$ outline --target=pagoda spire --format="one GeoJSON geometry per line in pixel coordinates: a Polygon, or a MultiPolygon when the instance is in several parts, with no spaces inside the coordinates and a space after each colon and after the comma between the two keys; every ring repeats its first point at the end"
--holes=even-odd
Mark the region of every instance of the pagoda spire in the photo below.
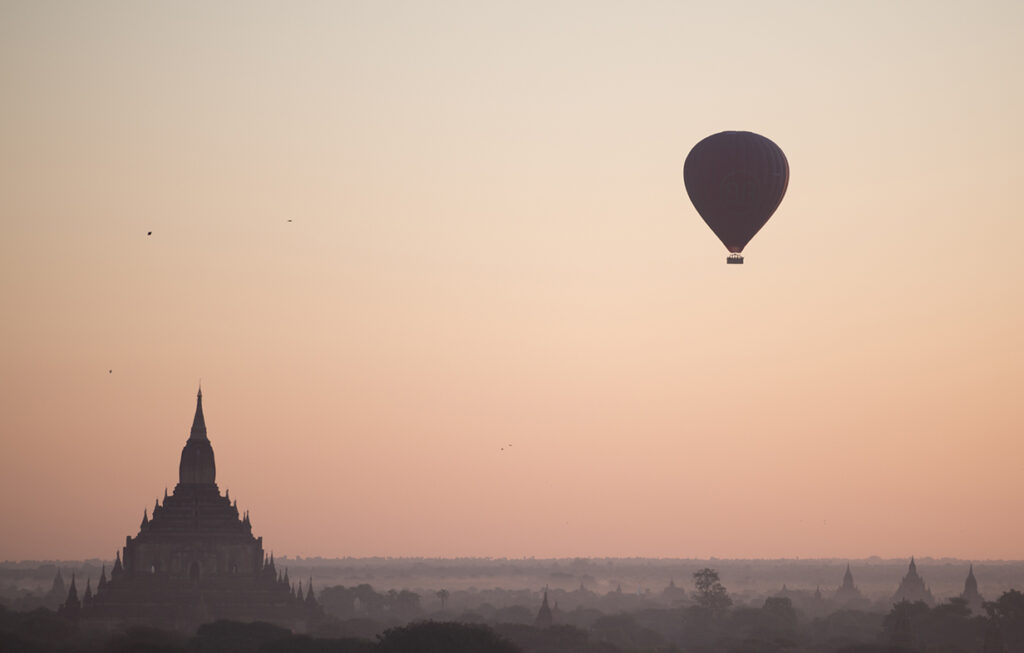
{"type": "Polygon", "coordinates": [[[197,393],[196,409],[190,435],[182,451],[179,469],[179,485],[215,485],[216,470],[213,450],[207,435],[207,431],[202,406],[202,394],[201,386],[197,393]]]}
{"type": "Polygon", "coordinates": [[[196,409],[189,440],[208,440],[206,427],[202,407],[202,393],[200,384],[197,394],[197,402],[196,409]]]}
{"type": "Polygon", "coordinates": [[[849,562],[844,575],[843,582],[843,587],[853,587],[853,578],[849,562]]]}
{"type": "Polygon", "coordinates": [[[73,574],[66,600],[59,610],[59,613],[76,620],[81,608],[81,602],[78,597],[75,580],[75,575],[73,574]]]}
{"type": "Polygon", "coordinates": [[[545,587],[543,594],[542,604],[535,619],[536,626],[543,628],[550,627],[553,622],[553,618],[551,610],[548,603],[547,587],[545,587]]]}
{"type": "Polygon", "coordinates": [[[116,551],[115,563],[114,563],[111,574],[111,580],[117,579],[123,572],[123,566],[120,555],[120,551],[116,551]]]}
{"type": "Polygon", "coordinates": [[[978,594],[978,584],[975,576],[973,572],[973,564],[971,564],[969,568],[969,572],[965,582],[965,588],[962,596],[966,597],[976,595],[978,594]]]}

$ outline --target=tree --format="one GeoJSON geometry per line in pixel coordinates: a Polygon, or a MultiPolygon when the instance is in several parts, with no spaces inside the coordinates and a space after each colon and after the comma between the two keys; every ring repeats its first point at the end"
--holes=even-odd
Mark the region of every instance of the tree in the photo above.
{"type": "Polygon", "coordinates": [[[442,608],[443,611],[446,607],[446,602],[450,595],[449,590],[442,588],[436,592],[436,596],[440,599],[442,608]]]}
{"type": "Polygon", "coordinates": [[[790,598],[786,597],[770,597],[765,600],[762,610],[764,617],[764,626],[769,634],[776,638],[786,638],[791,639],[795,638],[797,629],[797,615],[790,598]]]}
{"type": "Polygon", "coordinates": [[[404,619],[410,619],[421,613],[420,600],[420,595],[405,589],[398,591],[391,589],[385,594],[383,599],[385,608],[404,619]]]}
{"type": "Polygon", "coordinates": [[[324,588],[320,594],[319,601],[326,613],[343,618],[351,618],[355,613],[355,608],[354,604],[355,596],[354,591],[343,586],[339,585],[324,588]]]}
{"type": "Polygon", "coordinates": [[[922,626],[928,621],[930,614],[930,609],[927,604],[922,601],[911,602],[904,600],[893,605],[892,609],[883,621],[883,630],[884,638],[890,645],[913,649],[917,644],[923,630],[922,626]]]}
{"type": "Polygon", "coordinates": [[[378,653],[522,653],[519,648],[486,626],[447,622],[428,622],[415,623],[402,627],[386,630],[380,637],[377,647],[378,653]]]}
{"type": "Polygon", "coordinates": [[[726,588],[721,584],[718,572],[710,568],[703,568],[693,574],[696,591],[696,599],[698,606],[715,616],[723,614],[732,604],[732,600],[728,595],[726,588]]]}
{"type": "Polygon", "coordinates": [[[991,650],[998,650],[1002,648],[1011,651],[1024,651],[1024,594],[1017,590],[1010,590],[1002,594],[996,601],[984,603],[984,607],[988,614],[991,632],[988,637],[990,641],[988,645],[991,650]]]}

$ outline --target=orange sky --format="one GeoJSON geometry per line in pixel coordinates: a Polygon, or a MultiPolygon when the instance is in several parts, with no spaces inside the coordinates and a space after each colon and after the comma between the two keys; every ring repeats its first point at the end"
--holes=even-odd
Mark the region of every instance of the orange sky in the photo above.
{"type": "Polygon", "coordinates": [[[255,532],[279,555],[860,557],[921,555],[1020,559],[1024,297],[1020,262],[1024,84],[1024,5],[1009,1],[973,4],[936,2],[628,3],[260,3],[4,2],[0,8],[0,406],[0,559],[111,557],[165,487],[173,488],[200,377],[220,486],[251,511],[255,532]],[[736,266],[693,209],[681,184],[681,164],[693,143],[725,129],[756,130],[782,146],[792,167],[788,197],[736,266]]]}

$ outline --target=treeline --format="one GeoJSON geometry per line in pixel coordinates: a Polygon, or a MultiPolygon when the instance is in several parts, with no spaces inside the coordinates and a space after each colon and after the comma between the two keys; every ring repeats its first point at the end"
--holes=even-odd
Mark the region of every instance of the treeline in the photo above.
{"type": "Polygon", "coordinates": [[[964,599],[955,598],[931,607],[923,602],[895,604],[887,612],[845,609],[818,616],[807,615],[786,596],[767,597],[760,606],[736,605],[712,568],[694,573],[692,593],[688,605],[608,612],[581,605],[571,610],[555,612],[551,627],[536,626],[537,606],[533,593],[522,591],[526,604],[498,606],[484,604],[452,608],[454,594],[440,589],[433,598],[447,605],[440,610],[424,611],[421,595],[407,590],[378,592],[369,585],[327,587],[319,597],[327,615],[310,634],[297,634],[271,624],[222,622],[203,625],[192,637],[143,627],[112,634],[89,631],[84,624],[75,624],[44,608],[22,613],[0,608],[0,651],[114,653],[158,651],[166,653],[226,652],[231,653],[273,653],[279,651],[357,653],[445,652],[506,653],[668,653],[676,650],[691,653],[818,653],[1024,653],[1024,594],[1014,589],[1004,593],[997,600],[985,603],[982,614],[973,613],[964,599]]]}

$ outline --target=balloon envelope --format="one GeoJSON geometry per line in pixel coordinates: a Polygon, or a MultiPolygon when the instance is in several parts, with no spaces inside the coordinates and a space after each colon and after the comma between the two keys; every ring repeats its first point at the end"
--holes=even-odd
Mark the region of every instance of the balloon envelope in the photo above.
{"type": "Polygon", "coordinates": [[[789,177],[788,161],[780,148],[769,139],[751,132],[727,131],[709,136],[695,145],[686,158],[683,171],[684,183],[688,194],[697,211],[730,252],[739,253],[763,226],[778,207],[787,189],[789,177]]]}

